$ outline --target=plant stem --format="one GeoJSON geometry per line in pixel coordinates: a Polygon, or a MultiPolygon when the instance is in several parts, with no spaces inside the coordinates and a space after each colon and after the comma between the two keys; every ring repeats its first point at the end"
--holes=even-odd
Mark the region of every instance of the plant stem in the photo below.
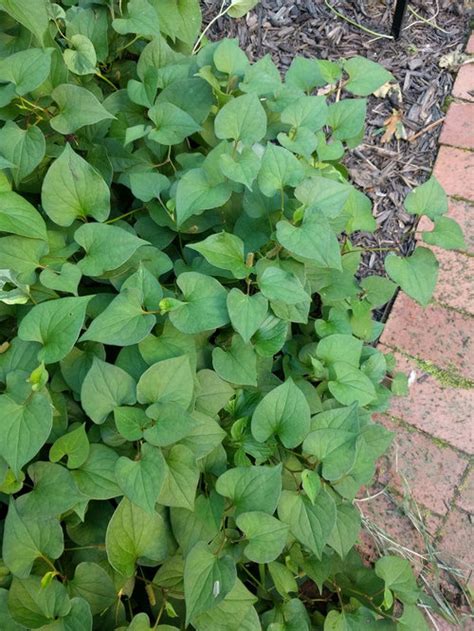
{"type": "Polygon", "coordinates": [[[141,208],[134,209],[123,214],[117,217],[110,219],[103,223],[110,224],[122,219],[134,214],[140,211],[145,210],[145,207],[139,207],[141,208]]]}
{"type": "Polygon", "coordinates": [[[361,30],[371,35],[378,37],[389,39],[393,39],[393,36],[376,32],[361,25],[350,18],[349,18],[340,12],[334,7],[330,4],[329,0],[324,0],[326,5],[335,15],[361,30]]]}
{"type": "Polygon", "coordinates": [[[224,9],[225,4],[226,0],[223,0],[221,6],[217,15],[210,21],[206,27],[202,32],[193,48],[192,53],[194,55],[200,50],[201,46],[200,46],[203,39],[208,31],[215,22],[226,14],[231,5],[230,5],[224,9]]]}
{"type": "Polygon", "coordinates": [[[105,82],[115,90],[113,91],[118,91],[118,88],[105,76],[98,70],[96,70],[95,75],[99,78],[105,82]]]}

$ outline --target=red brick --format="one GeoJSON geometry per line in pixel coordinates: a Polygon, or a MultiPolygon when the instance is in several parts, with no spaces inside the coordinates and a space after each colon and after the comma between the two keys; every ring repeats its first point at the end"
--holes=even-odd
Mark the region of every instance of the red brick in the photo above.
{"type": "MultiPolygon", "coordinates": [[[[464,201],[449,199],[449,209],[446,216],[451,218],[458,222],[463,231],[466,243],[466,251],[469,253],[474,254],[474,205],[464,201]]],[[[421,239],[421,231],[430,231],[434,228],[433,223],[427,216],[423,216],[420,221],[417,228],[418,238],[421,239]]]]}
{"type": "Polygon", "coordinates": [[[459,495],[456,501],[457,506],[469,513],[474,514],[474,469],[471,469],[468,475],[464,481],[459,491],[459,495]]]}
{"type": "Polygon", "coordinates": [[[441,146],[439,151],[434,170],[434,174],[444,188],[448,195],[455,196],[474,201],[474,153],[453,147],[441,146]]]}
{"type": "Polygon", "coordinates": [[[474,427],[472,421],[474,406],[474,388],[450,387],[440,382],[434,375],[422,370],[415,362],[395,353],[397,361],[397,368],[409,374],[412,370],[415,381],[411,384],[408,397],[393,397],[390,409],[390,414],[403,420],[410,425],[418,428],[433,436],[442,440],[468,454],[474,454],[474,427]]]}
{"type": "Polygon", "coordinates": [[[458,73],[453,89],[452,93],[454,97],[470,101],[474,101],[474,67],[472,62],[461,67],[458,73]]]}
{"type": "Polygon", "coordinates": [[[380,460],[377,481],[396,489],[403,496],[407,494],[420,504],[440,515],[447,513],[455,491],[467,467],[467,460],[456,453],[453,449],[438,444],[431,438],[416,430],[410,430],[400,424],[394,422],[386,415],[380,415],[377,421],[383,424],[386,428],[395,433],[395,439],[389,452],[380,460]]]}
{"type": "Polygon", "coordinates": [[[474,103],[459,103],[453,102],[450,107],[440,136],[439,143],[469,149],[474,149],[474,103]]]}
{"type": "MultiPolygon", "coordinates": [[[[474,316],[474,257],[468,256],[458,252],[442,250],[434,247],[432,249],[440,263],[437,285],[434,294],[435,300],[456,309],[459,309],[474,316]]],[[[471,324],[470,330],[472,335],[473,329],[471,324]]]]}
{"type": "MultiPolygon", "coordinates": [[[[438,556],[443,560],[462,571],[466,579],[472,578],[472,574],[474,567],[474,547],[472,544],[472,527],[469,516],[465,513],[455,508],[453,508],[449,514],[448,518],[442,529],[443,535],[438,546],[438,556]]],[[[474,588],[474,583],[471,579],[471,584],[474,588]]]]}
{"type": "Polygon", "coordinates": [[[474,365],[472,361],[474,354],[474,319],[437,305],[430,305],[424,308],[401,292],[397,298],[381,338],[382,344],[404,351],[410,355],[433,362],[437,366],[448,369],[453,366],[466,377],[474,380],[474,365]]]}
{"type": "Polygon", "coordinates": [[[468,54],[474,54],[474,33],[471,33],[471,34],[466,47],[466,51],[464,51],[468,54]]]}

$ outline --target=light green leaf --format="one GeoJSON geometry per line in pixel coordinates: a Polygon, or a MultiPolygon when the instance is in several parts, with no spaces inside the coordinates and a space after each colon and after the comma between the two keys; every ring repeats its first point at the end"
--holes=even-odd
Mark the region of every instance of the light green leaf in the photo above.
{"type": "Polygon", "coordinates": [[[408,213],[420,215],[426,215],[434,220],[441,215],[445,214],[448,210],[448,201],[446,193],[434,176],[431,176],[425,183],[417,187],[410,192],[406,198],[404,205],[408,213]]]}
{"type": "Polygon", "coordinates": [[[284,446],[290,449],[294,448],[301,444],[309,431],[310,425],[310,411],[309,406],[302,391],[294,383],[290,377],[282,384],[270,391],[257,406],[252,418],[251,428],[252,434],[258,442],[265,442],[271,435],[278,435],[284,446]]]}
{"type": "Polygon", "coordinates": [[[137,397],[139,402],[150,404],[158,402],[163,404],[170,403],[176,404],[181,406],[185,409],[189,407],[193,398],[194,386],[194,373],[191,367],[190,361],[187,355],[176,356],[153,364],[142,375],[137,386],[137,397]]]}
{"type": "Polygon", "coordinates": [[[167,177],[159,173],[151,172],[135,173],[130,173],[129,176],[130,185],[133,195],[142,201],[147,202],[159,197],[160,193],[164,190],[168,188],[170,183],[167,177]]]}
{"type": "Polygon", "coordinates": [[[150,139],[161,144],[168,145],[180,144],[184,139],[198,131],[200,126],[187,112],[172,104],[164,102],[156,104],[148,112],[148,116],[152,120],[156,127],[149,134],[150,139]]]}
{"type": "Polygon", "coordinates": [[[350,335],[340,334],[334,334],[326,337],[319,341],[316,350],[316,356],[326,364],[331,365],[337,362],[344,362],[355,367],[359,366],[363,345],[362,341],[350,335]]]}
{"type": "Polygon", "coordinates": [[[218,71],[230,76],[243,76],[249,63],[247,55],[240,49],[238,39],[228,39],[226,38],[219,42],[215,49],[213,56],[214,64],[218,71]]]}
{"type": "Polygon", "coordinates": [[[253,341],[257,354],[263,357],[269,357],[275,355],[283,346],[288,334],[288,323],[281,320],[271,315],[269,315],[264,321],[253,337],[253,341]]]}
{"type": "Polygon", "coordinates": [[[118,459],[115,466],[115,473],[117,482],[122,489],[126,497],[132,502],[148,513],[154,514],[155,507],[166,473],[166,463],[159,449],[147,444],[143,444],[140,450],[139,459],[134,461],[124,456],[118,459]]]}
{"type": "Polygon", "coordinates": [[[135,441],[142,438],[144,429],[150,425],[151,421],[146,415],[144,410],[137,407],[119,406],[114,409],[113,413],[116,427],[119,433],[128,441],[135,441]]]}
{"type": "Polygon", "coordinates": [[[99,172],[81,157],[67,144],[63,152],[51,165],[44,179],[42,189],[42,204],[45,211],[52,221],[61,226],[69,226],[78,218],[92,217],[98,221],[106,221],[110,211],[110,194],[109,189],[99,172]]]}
{"type": "Polygon", "coordinates": [[[314,504],[304,496],[288,491],[283,490],[278,507],[278,515],[280,520],[289,525],[291,534],[320,560],[324,548],[330,536],[336,521],[336,508],[333,498],[323,489],[315,499],[314,504]]]}
{"type": "Polygon", "coordinates": [[[147,408],[146,414],[151,420],[148,427],[144,429],[143,435],[146,441],[155,446],[160,447],[166,447],[171,445],[190,435],[198,424],[183,406],[173,403],[156,403],[147,408]]]}
{"type": "Polygon", "coordinates": [[[258,97],[254,94],[248,94],[234,98],[225,104],[217,114],[214,125],[216,136],[221,139],[229,139],[241,142],[248,145],[252,145],[260,140],[265,136],[267,127],[267,117],[258,97]]]}
{"type": "Polygon", "coordinates": [[[193,511],[183,508],[170,508],[170,515],[173,532],[185,557],[198,541],[211,542],[218,533],[224,512],[224,499],[212,490],[210,496],[199,495],[196,499],[193,511]]]}
{"type": "Polygon", "coordinates": [[[89,455],[90,447],[84,424],[83,424],[63,435],[56,440],[50,449],[49,456],[51,462],[57,462],[67,455],[67,466],[71,469],[76,469],[85,463],[89,455]]]}
{"type": "Polygon", "coordinates": [[[127,17],[123,18],[117,18],[113,20],[112,25],[113,29],[118,33],[122,35],[131,33],[146,37],[161,37],[158,15],[153,6],[146,0],[129,0],[127,7],[127,17]]]}
{"type": "Polygon", "coordinates": [[[194,43],[201,29],[201,12],[199,0],[181,0],[178,3],[173,0],[152,0],[152,3],[158,13],[161,32],[173,41],[179,40],[190,46],[194,43]]]}
{"type": "Polygon", "coordinates": [[[184,176],[179,180],[176,192],[176,214],[178,226],[182,225],[187,219],[193,215],[200,215],[205,210],[219,207],[225,204],[231,196],[232,190],[226,182],[214,183],[204,169],[200,168],[196,168],[186,172],[184,176]]]}
{"type": "Polygon", "coordinates": [[[288,272],[278,267],[268,266],[264,271],[259,278],[258,283],[262,294],[271,301],[280,301],[286,304],[291,305],[308,300],[309,296],[303,287],[300,281],[292,272],[288,272]]]}
{"type": "Polygon", "coordinates": [[[233,384],[255,386],[257,385],[257,358],[254,350],[251,344],[246,344],[239,335],[233,335],[230,349],[226,351],[216,346],[212,352],[212,359],[213,367],[217,374],[223,379],[233,384]]]}
{"type": "Polygon", "coordinates": [[[334,549],[339,555],[343,559],[347,556],[358,539],[361,525],[361,516],[359,510],[352,505],[348,504],[342,504],[337,506],[336,523],[332,532],[328,539],[328,545],[334,549]]]}
{"type": "Polygon", "coordinates": [[[139,289],[126,288],[92,321],[87,330],[81,337],[80,341],[90,340],[107,344],[122,346],[129,346],[139,343],[149,334],[156,322],[155,315],[147,312],[142,308],[143,296],[139,289]]]}
{"type": "Polygon", "coordinates": [[[9,591],[8,606],[13,618],[28,629],[45,628],[59,618],[66,616],[71,611],[71,604],[64,585],[54,578],[43,587],[42,580],[39,576],[31,576],[23,579],[14,577],[9,591]]]}
{"type": "Polygon", "coordinates": [[[345,89],[353,94],[360,96],[368,96],[386,83],[393,81],[395,82],[394,76],[381,65],[366,58],[360,56],[356,56],[344,61],[343,69],[349,74],[349,81],[344,85],[345,89]]]}
{"type": "Polygon", "coordinates": [[[193,625],[197,631],[207,631],[211,630],[216,631],[260,631],[261,627],[258,615],[252,605],[257,599],[244,585],[238,578],[233,588],[223,601],[216,606],[200,614],[194,618],[193,625]]]}
{"type": "Polygon", "coordinates": [[[219,494],[231,499],[235,507],[236,515],[254,511],[262,511],[269,514],[273,514],[280,498],[282,481],[281,476],[281,464],[274,467],[262,466],[237,467],[228,470],[217,479],[215,489],[219,494]]]}
{"type": "Polygon", "coordinates": [[[74,232],[74,239],[86,252],[86,256],[77,263],[83,274],[89,276],[100,276],[107,271],[117,269],[132,256],[140,246],[148,244],[148,242],[141,239],[130,232],[116,226],[98,223],[89,223],[81,226],[74,232]]]}
{"type": "MultiPolygon", "coordinates": [[[[14,182],[17,187],[23,181],[32,173],[44,158],[46,146],[45,138],[41,130],[36,126],[30,126],[25,131],[12,121],[8,121],[0,131],[0,140],[1,154],[14,165],[11,169],[14,182]]],[[[26,234],[24,236],[34,236],[26,234]]],[[[44,238],[43,236],[39,237],[34,238],[44,238]]]]}
{"type": "Polygon", "coordinates": [[[234,329],[242,338],[247,345],[250,339],[263,323],[268,311],[268,301],[260,292],[251,296],[244,294],[239,288],[232,288],[227,297],[227,306],[231,322],[234,329]]]}
{"type": "Polygon", "coordinates": [[[167,472],[158,501],[165,506],[178,507],[182,507],[193,511],[196,490],[199,479],[199,471],[197,466],[195,457],[191,450],[183,445],[175,445],[170,450],[166,456],[167,472]]]}
{"type": "Polygon", "coordinates": [[[311,213],[314,213],[316,209],[328,218],[337,217],[340,215],[354,189],[346,183],[345,184],[319,176],[313,176],[304,180],[297,188],[295,192],[296,198],[306,205],[312,207],[311,213]]]}
{"type": "Polygon", "coordinates": [[[284,148],[271,143],[266,147],[258,177],[258,184],[263,194],[271,198],[277,191],[282,191],[285,186],[297,186],[303,178],[304,174],[303,166],[291,152],[284,148]]]}
{"type": "Polygon", "coordinates": [[[287,540],[289,528],[287,524],[284,524],[274,517],[260,511],[255,511],[241,514],[237,518],[236,522],[238,528],[244,532],[249,542],[245,548],[244,552],[248,559],[257,563],[268,563],[275,560],[282,552],[287,540]]]}
{"type": "Polygon", "coordinates": [[[15,86],[15,91],[18,95],[23,96],[33,91],[46,81],[50,72],[51,64],[51,56],[53,49],[49,48],[48,49],[30,48],[6,57],[0,60],[0,75],[2,78],[2,82],[12,82],[15,86]]]}
{"type": "Polygon", "coordinates": [[[47,240],[46,227],[45,223],[39,212],[28,202],[24,198],[12,191],[0,192],[0,231],[37,239],[47,240]]]}
{"type": "Polygon", "coordinates": [[[245,74],[244,81],[239,84],[239,89],[244,92],[253,92],[260,96],[271,96],[281,87],[282,83],[279,71],[269,54],[266,55],[247,67],[245,74]]]}
{"type": "Polygon", "coordinates": [[[126,498],[123,498],[114,513],[109,523],[106,534],[106,550],[109,563],[118,573],[126,577],[133,577],[136,563],[140,563],[142,558],[147,559],[147,565],[150,561],[157,563],[164,560],[167,554],[166,527],[162,517],[156,513],[149,514],[126,498]]]}
{"type": "Polygon", "coordinates": [[[91,444],[90,449],[89,456],[85,463],[79,468],[73,471],[72,474],[80,491],[88,498],[96,500],[104,500],[116,497],[123,494],[116,481],[115,474],[115,464],[119,456],[113,449],[101,444],[91,444]]]}
{"type": "Polygon", "coordinates": [[[276,590],[285,600],[288,600],[290,592],[298,592],[298,587],[293,572],[285,565],[274,561],[268,565],[268,569],[276,590]]]}
{"type": "Polygon", "coordinates": [[[65,135],[70,134],[87,125],[92,125],[104,120],[114,119],[115,117],[107,111],[92,92],[84,88],[70,84],[61,84],[52,91],[51,96],[57,104],[59,108],[59,113],[50,120],[50,124],[53,129],[59,133],[65,135]]]}
{"type": "Polygon", "coordinates": [[[33,341],[40,342],[43,346],[38,355],[38,359],[48,364],[57,362],[64,358],[72,349],[79,335],[84,322],[87,305],[92,296],[83,296],[81,297],[67,297],[47,301],[33,306],[21,321],[18,333],[19,337],[25,341],[33,341]]]}
{"type": "Polygon", "coordinates": [[[94,46],[88,37],[81,34],[75,34],[68,41],[70,48],[64,50],[63,55],[65,64],[70,71],[77,75],[82,76],[96,73],[97,58],[94,46]]]}
{"type": "Polygon", "coordinates": [[[87,414],[95,423],[102,424],[110,413],[117,407],[126,404],[130,405],[136,403],[135,383],[132,377],[120,368],[95,357],[82,385],[81,394],[81,400],[82,406],[87,414]]]}
{"type": "Polygon", "coordinates": [[[360,406],[364,406],[373,401],[376,397],[376,393],[375,388],[372,382],[362,371],[347,363],[343,362],[337,362],[332,366],[335,374],[335,379],[328,382],[328,388],[337,401],[344,405],[350,405],[355,402],[360,406]]]}
{"type": "Polygon", "coordinates": [[[367,104],[366,99],[345,99],[329,105],[328,111],[328,117],[327,124],[332,128],[334,139],[343,141],[354,138],[363,132],[365,121],[367,104]]]}
{"type": "Polygon", "coordinates": [[[286,83],[293,87],[298,88],[308,93],[312,91],[315,87],[323,87],[328,84],[336,84],[341,75],[341,69],[338,63],[323,60],[313,59],[297,56],[292,61],[289,69],[286,74],[286,83]]]}
{"type": "Polygon", "coordinates": [[[221,327],[230,322],[226,304],[227,293],[223,286],[214,278],[195,272],[184,272],[177,277],[177,284],[183,295],[183,302],[170,312],[169,317],[172,323],[179,331],[189,334],[194,334],[221,327]]]}
{"type": "Polygon", "coordinates": [[[211,264],[219,268],[231,271],[235,278],[239,279],[244,278],[250,274],[251,268],[246,266],[244,258],[244,244],[240,238],[228,232],[220,232],[222,233],[212,234],[203,241],[193,244],[188,244],[188,247],[200,253],[211,264]]]}
{"type": "Polygon", "coordinates": [[[321,479],[317,472],[309,469],[304,469],[301,473],[301,481],[302,487],[312,504],[314,504],[315,500],[321,489],[321,479]]]}
{"type": "Polygon", "coordinates": [[[251,10],[258,4],[258,0],[232,0],[231,4],[227,12],[230,17],[236,18],[240,18],[247,14],[251,10]]]}
{"type": "Polygon", "coordinates": [[[59,271],[57,272],[49,268],[42,270],[40,274],[40,281],[43,286],[54,290],[73,294],[77,296],[78,291],[78,286],[82,276],[81,271],[78,266],[68,262],[66,262],[61,267],[59,271]]]}
{"type": "Polygon", "coordinates": [[[234,389],[225,381],[220,378],[214,371],[207,369],[203,369],[196,374],[197,382],[195,406],[196,410],[204,414],[214,417],[228,402],[234,393],[234,389]]]}
{"type": "Polygon", "coordinates": [[[113,581],[110,576],[101,566],[96,563],[90,562],[80,562],[75,569],[74,577],[69,581],[67,586],[69,594],[73,597],[80,597],[86,600],[89,604],[93,615],[100,614],[113,604],[116,598],[116,592],[113,581]]]}
{"type": "Polygon", "coordinates": [[[466,249],[466,242],[461,228],[455,220],[447,217],[439,216],[434,220],[434,229],[430,232],[424,231],[422,234],[424,242],[433,245],[446,249],[461,250],[466,249]]]}
{"type": "Polygon", "coordinates": [[[313,132],[323,128],[326,123],[328,110],[325,96],[303,96],[294,101],[283,110],[281,114],[281,121],[286,124],[291,125],[292,128],[298,128],[303,127],[313,132]]]}
{"type": "Polygon", "coordinates": [[[392,280],[399,284],[403,291],[422,305],[426,306],[430,301],[436,285],[438,274],[439,264],[435,256],[430,249],[421,247],[417,247],[412,255],[406,258],[402,258],[392,253],[388,255],[385,261],[385,269],[392,280]]]}
{"type": "Polygon", "coordinates": [[[231,180],[245,185],[251,191],[252,185],[258,174],[260,167],[260,159],[252,148],[244,147],[241,152],[233,156],[224,153],[221,157],[221,169],[223,174],[231,180]]]}
{"type": "Polygon", "coordinates": [[[200,542],[186,556],[184,571],[184,590],[186,605],[186,624],[193,620],[195,616],[212,608],[219,604],[232,589],[235,583],[237,576],[235,561],[230,556],[219,557],[212,553],[204,542],[200,542]]]}
{"type": "Polygon", "coordinates": [[[293,254],[310,260],[320,267],[326,267],[338,270],[342,270],[340,247],[336,234],[331,228],[328,221],[324,215],[306,212],[301,227],[296,227],[287,221],[281,221],[277,223],[277,239],[287,250],[293,254]]]}
{"type": "Polygon", "coordinates": [[[386,556],[376,561],[375,566],[375,573],[384,580],[385,586],[385,604],[387,608],[391,607],[393,603],[393,598],[392,593],[405,604],[416,604],[420,593],[409,561],[403,558],[394,556],[386,556]]]}
{"type": "Polygon", "coordinates": [[[22,0],[1,0],[0,5],[0,9],[7,12],[11,17],[22,25],[34,35],[40,45],[43,45],[46,37],[49,23],[47,5],[45,0],[31,0],[27,7],[22,0]]]}
{"type": "Polygon", "coordinates": [[[360,283],[365,295],[366,300],[375,308],[383,306],[392,299],[397,288],[396,284],[386,278],[374,275],[366,277],[360,283]]]}
{"type": "Polygon", "coordinates": [[[22,578],[27,578],[30,573],[35,560],[44,556],[52,560],[59,558],[62,554],[64,549],[63,533],[59,521],[54,518],[39,518],[35,516],[23,515],[18,512],[15,502],[11,500],[5,521],[3,537],[3,547],[2,556],[5,564],[13,575],[22,578]]]}
{"type": "Polygon", "coordinates": [[[50,626],[52,631],[90,631],[93,623],[91,610],[87,601],[79,597],[70,599],[70,610],[67,615],[59,619],[50,626]]]}

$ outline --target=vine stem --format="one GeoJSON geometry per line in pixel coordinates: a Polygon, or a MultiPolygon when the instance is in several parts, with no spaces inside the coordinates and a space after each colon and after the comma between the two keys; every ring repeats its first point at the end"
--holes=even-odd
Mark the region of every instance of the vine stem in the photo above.
{"type": "Polygon", "coordinates": [[[226,0],[222,0],[221,6],[217,15],[210,21],[206,27],[202,32],[193,48],[192,53],[194,55],[200,50],[202,41],[208,31],[216,21],[225,15],[230,8],[231,4],[224,9],[225,4],[226,0]]]}
{"type": "Polygon", "coordinates": [[[115,90],[113,91],[118,91],[118,88],[105,76],[98,70],[96,70],[95,75],[99,78],[105,82],[115,90]]]}
{"type": "Polygon", "coordinates": [[[374,36],[382,38],[390,39],[394,39],[392,35],[383,34],[378,32],[376,32],[363,26],[345,15],[337,10],[334,6],[332,6],[329,0],[324,0],[326,6],[337,16],[350,24],[367,33],[374,36]]]}
{"type": "MultiPolygon", "coordinates": [[[[441,27],[434,21],[437,16],[437,12],[433,17],[425,18],[418,13],[408,4],[408,9],[410,13],[420,21],[445,34],[450,34],[450,32],[446,30],[441,27]]],[[[407,28],[410,28],[414,24],[410,24],[407,28]]]]}
{"type": "Polygon", "coordinates": [[[136,213],[140,211],[145,210],[145,207],[139,207],[141,208],[134,209],[123,214],[117,217],[115,217],[106,221],[105,224],[110,224],[125,218],[136,213]]]}

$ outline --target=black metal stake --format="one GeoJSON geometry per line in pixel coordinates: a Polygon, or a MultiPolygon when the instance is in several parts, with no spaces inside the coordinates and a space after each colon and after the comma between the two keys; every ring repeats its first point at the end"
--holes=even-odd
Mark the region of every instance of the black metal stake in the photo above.
{"type": "Polygon", "coordinates": [[[392,25],[392,35],[397,39],[399,38],[408,0],[397,0],[395,8],[394,17],[392,25]]]}

